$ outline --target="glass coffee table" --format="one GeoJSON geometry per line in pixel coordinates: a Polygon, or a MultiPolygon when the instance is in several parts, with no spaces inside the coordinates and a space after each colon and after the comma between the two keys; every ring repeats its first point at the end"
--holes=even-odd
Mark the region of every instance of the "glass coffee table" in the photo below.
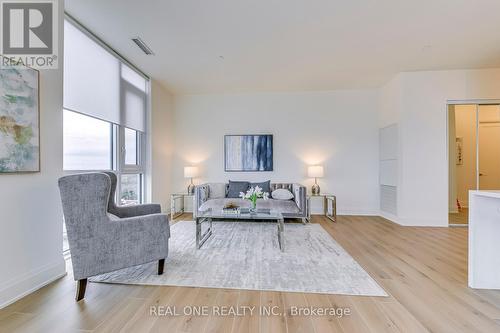
{"type": "Polygon", "coordinates": [[[209,239],[213,232],[212,223],[215,220],[222,220],[227,219],[239,221],[250,220],[262,221],[264,220],[275,221],[277,225],[277,236],[280,249],[283,253],[285,247],[284,240],[284,219],[281,213],[279,212],[267,209],[259,209],[255,212],[251,212],[247,209],[242,209],[238,212],[227,213],[220,211],[214,211],[211,209],[204,211],[198,212],[196,218],[196,246],[199,250],[208,238],[209,239]],[[207,229],[202,233],[202,226],[207,224],[207,229]]]}

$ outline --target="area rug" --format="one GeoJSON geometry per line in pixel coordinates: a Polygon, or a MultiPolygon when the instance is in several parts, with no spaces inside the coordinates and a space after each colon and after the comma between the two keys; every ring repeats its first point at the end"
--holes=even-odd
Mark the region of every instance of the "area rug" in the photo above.
{"type": "Polygon", "coordinates": [[[94,277],[89,281],[97,282],[130,284],[182,286],[277,291],[374,296],[388,296],[385,292],[353,258],[318,224],[285,223],[285,252],[280,251],[277,236],[277,227],[275,223],[252,222],[213,222],[213,233],[200,250],[195,250],[195,223],[191,221],[182,221],[171,225],[170,252],[165,264],[165,271],[163,275],[157,276],[157,262],[133,267],[94,277]]]}

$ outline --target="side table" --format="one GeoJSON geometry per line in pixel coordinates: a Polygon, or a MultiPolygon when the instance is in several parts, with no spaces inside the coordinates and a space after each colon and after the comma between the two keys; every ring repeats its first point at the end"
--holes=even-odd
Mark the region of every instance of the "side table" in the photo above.
{"type": "Polygon", "coordinates": [[[336,200],[336,196],[331,194],[319,194],[317,195],[307,195],[307,218],[310,222],[311,214],[311,198],[322,197],[323,199],[324,215],[333,222],[336,222],[337,218],[336,200]]]}
{"type": "Polygon", "coordinates": [[[173,220],[181,215],[185,212],[185,204],[184,202],[186,198],[190,198],[193,199],[194,195],[193,194],[183,193],[174,193],[170,195],[171,199],[171,219],[173,220]],[[181,203],[180,207],[177,206],[177,203],[180,199],[181,203]]]}

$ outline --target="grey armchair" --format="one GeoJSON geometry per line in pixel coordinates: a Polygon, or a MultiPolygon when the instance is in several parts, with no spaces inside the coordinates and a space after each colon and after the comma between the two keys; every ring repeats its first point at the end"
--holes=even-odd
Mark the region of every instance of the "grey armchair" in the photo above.
{"type": "Polygon", "coordinates": [[[77,290],[76,301],[84,298],[88,277],[158,260],[158,275],[163,273],[165,259],[168,255],[168,240],[170,236],[169,224],[167,215],[161,214],[159,205],[142,205],[126,207],[118,207],[114,202],[114,194],[116,187],[116,175],[108,173],[88,173],[66,176],[59,179],[59,186],[72,260],[74,277],[77,282],[77,290]]]}

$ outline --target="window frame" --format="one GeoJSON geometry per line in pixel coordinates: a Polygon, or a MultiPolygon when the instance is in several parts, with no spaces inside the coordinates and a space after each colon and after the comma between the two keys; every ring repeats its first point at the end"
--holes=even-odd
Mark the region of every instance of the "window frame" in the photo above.
{"type": "Polygon", "coordinates": [[[143,138],[145,134],[141,132],[121,126],[117,126],[119,127],[119,135],[121,140],[117,141],[122,143],[119,148],[121,153],[119,163],[120,161],[121,170],[125,172],[134,172],[143,171],[145,163],[144,164],[145,157],[144,159],[143,153],[145,150],[145,141],[143,138]],[[136,164],[126,164],[126,152],[127,151],[126,147],[125,130],[127,129],[132,130],[136,132],[136,164]]]}
{"type": "Polygon", "coordinates": [[[146,146],[145,133],[136,130],[137,135],[136,152],[137,164],[126,164],[125,161],[126,156],[125,133],[125,126],[115,125],[117,128],[117,135],[118,137],[116,151],[117,149],[117,168],[114,170],[119,178],[117,186],[117,193],[118,195],[117,202],[121,201],[122,188],[121,183],[121,176],[125,174],[134,175],[139,175],[139,203],[145,203],[145,183],[144,179],[146,174],[146,146]]]}

